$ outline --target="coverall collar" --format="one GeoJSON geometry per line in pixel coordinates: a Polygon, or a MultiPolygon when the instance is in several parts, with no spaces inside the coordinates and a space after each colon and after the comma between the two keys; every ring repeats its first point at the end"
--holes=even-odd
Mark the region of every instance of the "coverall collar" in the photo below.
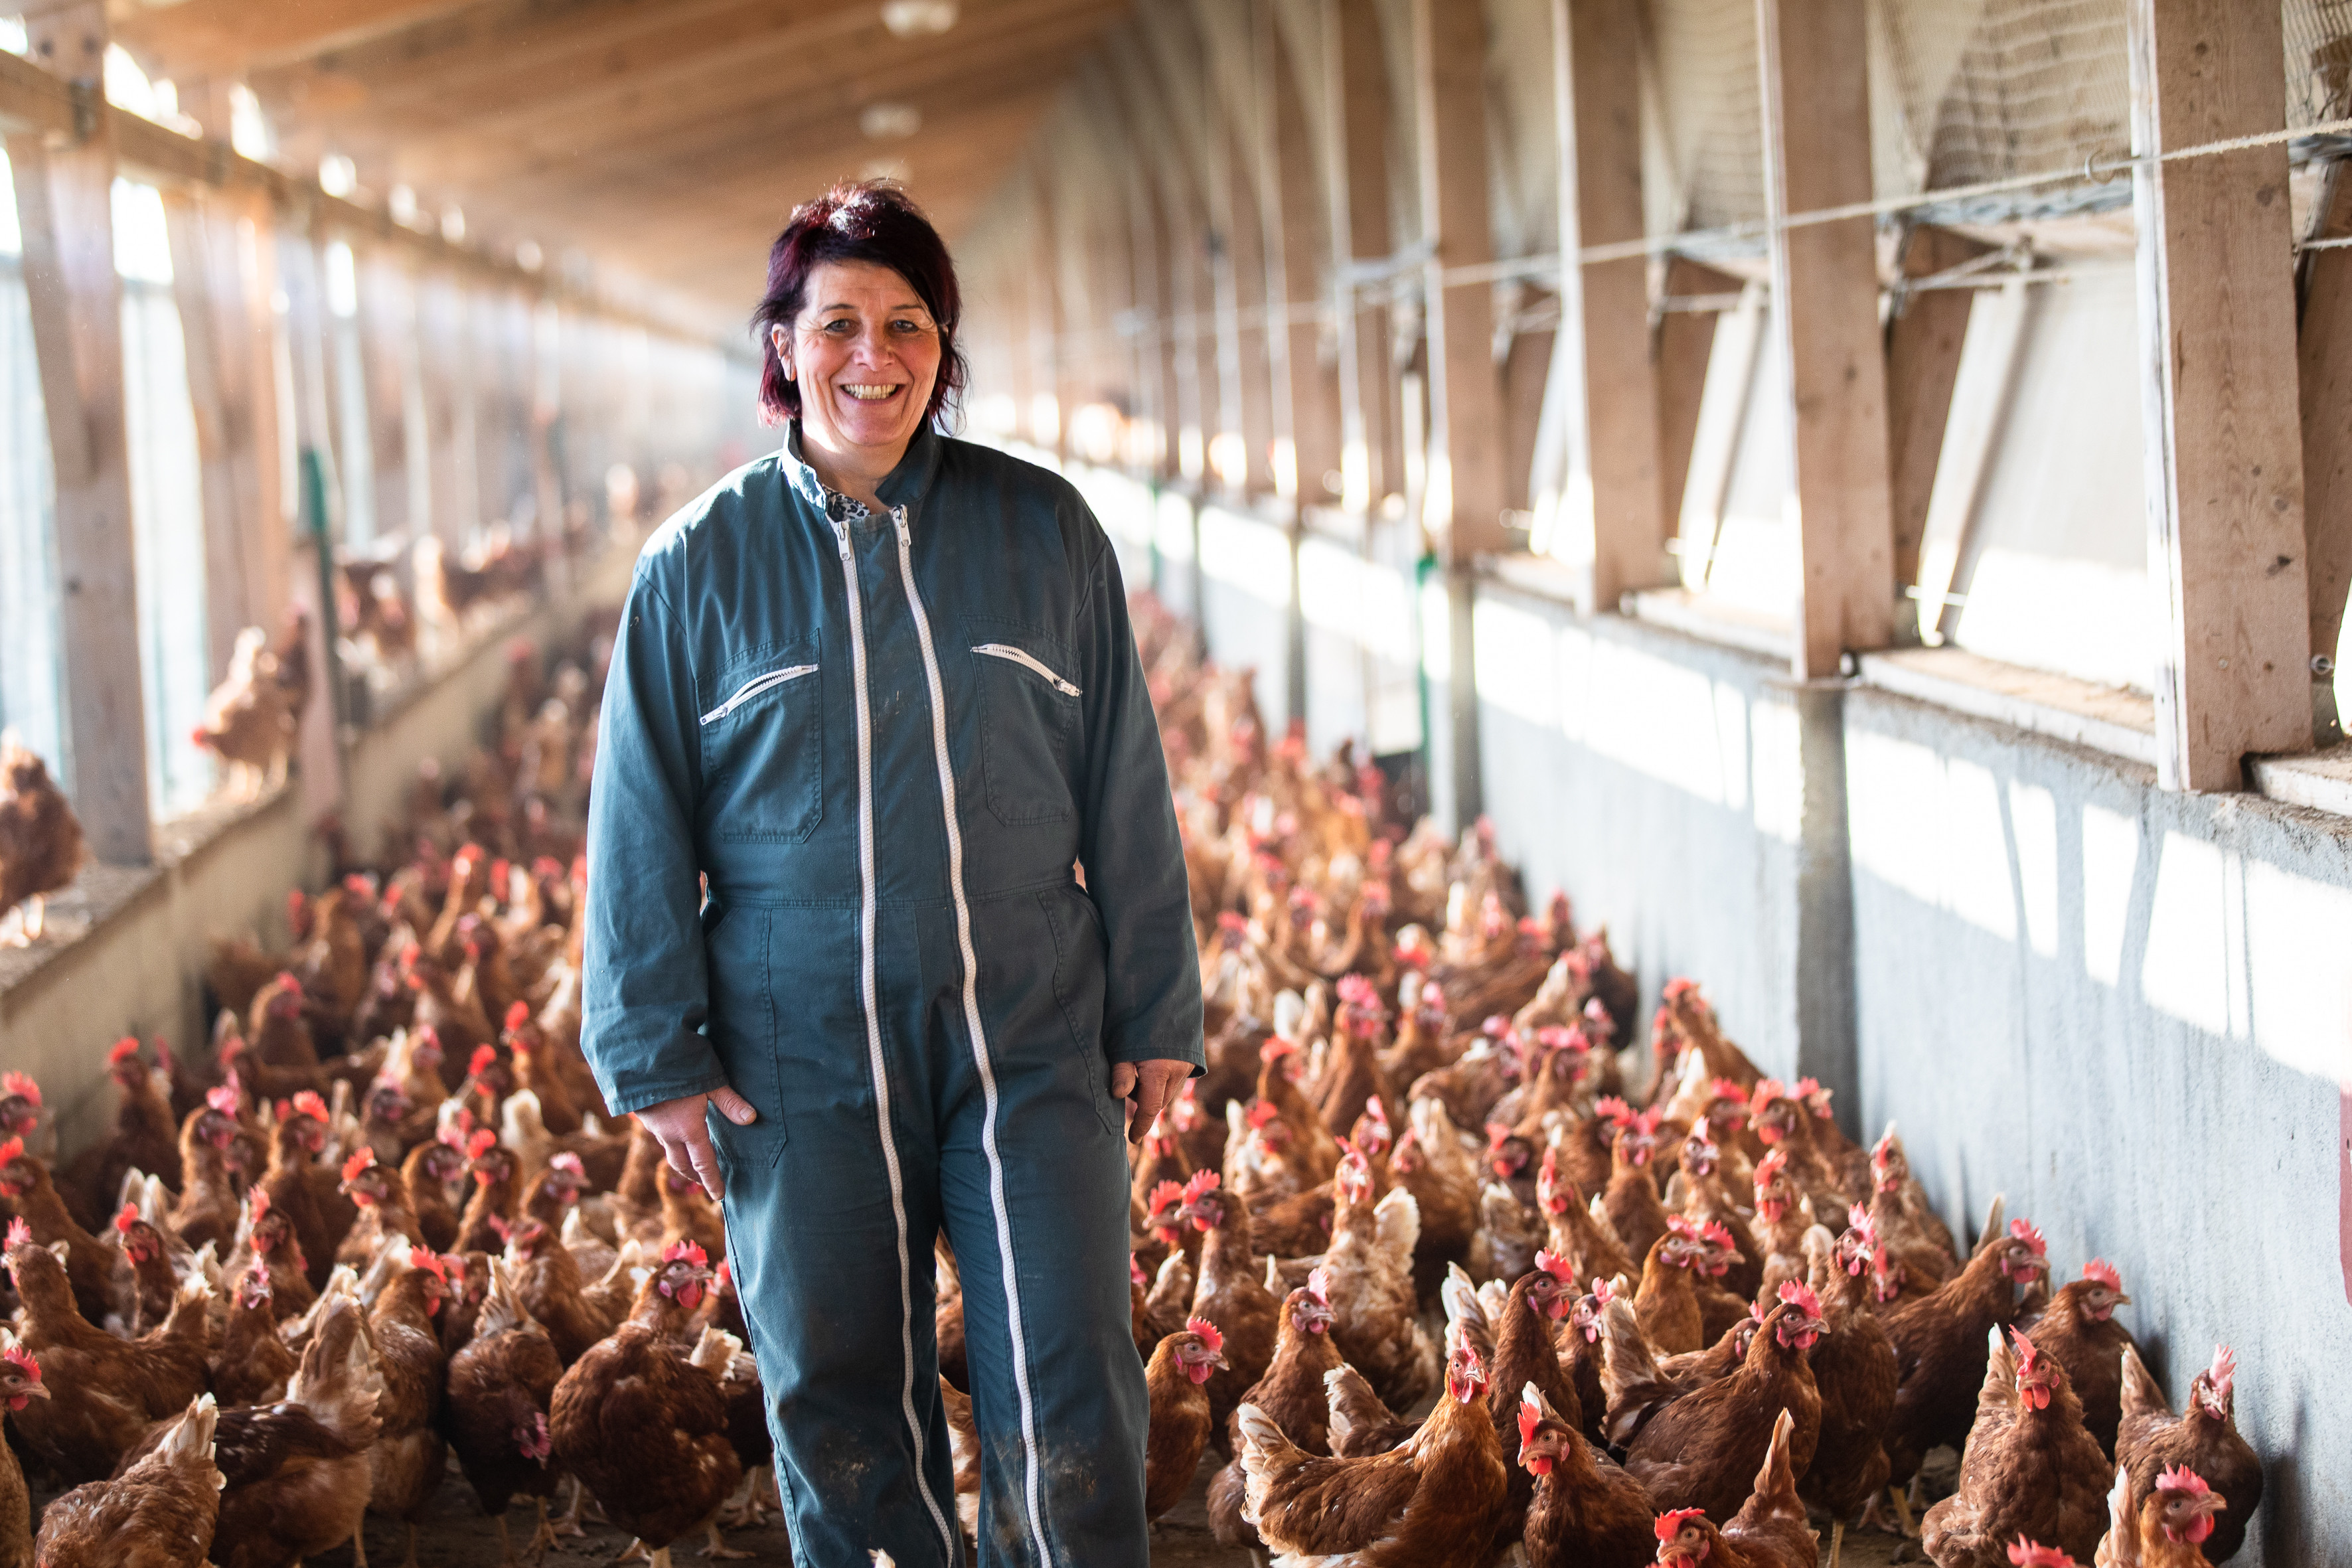
{"type": "MultiPolygon", "coordinates": [[[[877,494],[887,508],[912,507],[929,489],[939,464],[941,442],[930,421],[926,419],[910,440],[900,460],[877,488],[877,494]]],[[[828,489],[804,458],[800,420],[788,421],[782,450],[782,465],[786,479],[794,491],[822,513],[827,512],[828,489]]]]}

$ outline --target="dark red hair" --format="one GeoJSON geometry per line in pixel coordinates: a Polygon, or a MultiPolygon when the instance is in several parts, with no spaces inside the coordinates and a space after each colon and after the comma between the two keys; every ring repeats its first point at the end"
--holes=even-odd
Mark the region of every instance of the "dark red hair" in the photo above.
{"type": "Polygon", "coordinates": [[[913,289],[939,330],[941,355],[925,418],[937,420],[967,383],[967,365],[957,343],[961,298],[951,258],[938,231],[899,186],[888,181],[844,182],[795,209],[772,247],[765,293],[751,320],[761,357],[760,398],[763,421],[774,426],[800,416],[802,403],[798,384],[786,378],[772,341],[774,326],[790,328],[806,303],[807,281],[816,268],[825,263],[865,262],[889,268],[913,289]]]}

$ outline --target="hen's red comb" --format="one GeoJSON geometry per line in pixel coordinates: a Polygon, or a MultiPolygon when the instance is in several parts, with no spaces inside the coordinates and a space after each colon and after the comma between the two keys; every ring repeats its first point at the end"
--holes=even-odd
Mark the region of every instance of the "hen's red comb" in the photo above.
{"type": "Polygon", "coordinates": [[[12,1137],[5,1142],[0,1142],[0,1167],[13,1163],[24,1154],[24,1145],[21,1137],[12,1137]]]}
{"type": "Polygon", "coordinates": [[[347,1183],[377,1163],[373,1148],[363,1146],[352,1153],[344,1163],[341,1168],[341,1180],[347,1183]]]}
{"type": "Polygon", "coordinates": [[[2025,1244],[2037,1258],[2046,1256],[2046,1247],[2042,1233],[2027,1219],[2020,1218],[2011,1221],[2008,1229],[2011,1238],[2025,1244]]]}
{"type": "Polygon", "coordinates": [[[11,1220],[6,1233],[5,1248],[11,1251],[20,1247],[31,1245],[33,1240],[28,1223],[21,1215],[11,1220]]]}
{"type": "Polygon", "coordinates": [[[2085,1265],[2083,1271],[2083,1279],[2095,1283],[2115,1293],[2121,1294],[2123,1290],[2118,1272],[2112,1264],[2099,1258],[2095,1258],[2085,1265]]]}
{"type": "Polygon", "coordinates": [[[1150,1218],[1158,1220],[1166,1205],[1185,1201],[1186,1186],[1171,1180],[1163,1180],[1153,1187],[1149,1196],[1147,1212],[1150,1218]]]}
{"type": "Polygon", "coordinates": [[[414,1247],[409,1256],[409,1261],[413,1268],[427,1271],[446,1286],[448,1281],[447,1265],[441,1256],[424,1247],[414,1247]]]}
{"type": "Polygon", "coordinates": [[[1809,1318],[1819,1319],[1822,1315],[1820,1303],[1817,1295],[1810,1286],[1802,1282],[1791,1279],[1781,1282],[1778,1293],[1779,1300],[1783,1303],[1795,1306],[1809,1318]]]}
{"type": "Polygon", "coordinates": [[[478,1078],[497,1064],[499,1059],[497,1048],[492,1045],[486,1044],[477,1047],[469,1058],[468,1078],[478,1078]]]}
{"type": "Polygon", "coordinates": [[[42,1105],[41,1094],[36,1080],[21,1071],[12,1070],[0,1074],[0,1096],[22,1098],[37,1108],[42,1105]]]}
{"type": "Polygon", "coordinates": [[[1539,1393],[1529,1384],[1523,1388],[1522,1398],[1517,1414],[1517,1424],[1523,1446],[1530,1441],[1545,1418],[1539,1393]]]}
{"type": "Polygon", "coordinates": [[[1570,1261],[1546,1249],[1539,1249],[1535,1257],[1536,1268],[1571,1287],[1575,1282],[1575,1271],[1570,1261]]]}
{"type": "Polygon", "coordinates": [[[690,1240],[679,1240],[664,1250],[661,1260],[666,1264],[684,1260],[698,1268],[707,1264],[707,1254],[698,1244],[690,1240]]]}
{"type": "Polygon", "coordinates": [[[1696,1507],[1661,1513],[1656,1518],[1654,1524],[1654,1534],[1660,1542],[1670,1542],[1677,1536],[1684,1523],[1695,1518],[1705,1519],[1705,1510],[1696,1507]]]}
{"type": "Polygon", "coordinates": [[[2076,1568],[2074,1561],[2062,1550],[2036,1542],[2021,1534],[2007,1550],[2008,1561],[2017,1568],[2076,1568]]]}
{"type": "Polygon", "coordinates": [[[1328,1265],[1319,1265],[1309,1271],[1307,1288],[1318,1303],[1327,1308],[1329,1304],[1329,1290],[1331,1280],[1331,1272],[1328,1265]]]}
{"type": "Polygon", "coordinates": [[[124,1061],[136,1056],[141,1044],[135,1037],[126,1037],[110,1047],[108,1056],[109,1067],[120,1066],[124,1061]]]}
{"type": "Polygon", "coordinates": [[[294,1096],[291,1102],[294,1114],[307,1116],[324,1123],[330,1120],[329,1110],[323,1099],[314,1090],[302,1090],[294,1096]]]}
{"type": "Polygon", "coordinates": [[[1199,1337],[1206,1348],[1213,1352],[1222,1351],[1223,1337],[1214,1324],[1206,1318],[1195,1316],[1187,1319],[1186,1329],[1199,1337]]]}
{"type": "Polygon", "coordinates": [[[2198,1473],[2184,1466],[2175,1465],[2165,1469],[2158,1478],[2156,1488],[2161,1492],[2179,1492],[2192,1496],[2205,1496],[2210,1492],[2210,1484],[2198,1473]]]}
{"type": "Polygon", "coordinates": [[[114,1216],[113,1225],[118,1233],[127,1234],[132,1226],[142,1221],[136,1204],[126,1202],[120,1212],[114,1216]]]}
{"type": "Polygon", "coordinates": [[[510,1005],[505,1018],[505,1030],[510,1033],[521,1028],[530,1020],[531,1011],[529,1003],[519,1000],[510,1005]]]}
{"type": "Polygon", "coordinates": [[[1204,1169],[1197,1172],[1187,1182],[1182,1189],[1185,1201],[1189,1203],[1196,1201],[1202,1196],[1218,1190],[1221,1184],[1220,1173],[1204,1169]]]}
{"type": "Polygon", "coordinates": [[[497,1144],[497,1134],[489,1128],[483,1128],[476,1131],[467,1139],[466,1152],[469,1160],[477,1160],[497,1144]]]}

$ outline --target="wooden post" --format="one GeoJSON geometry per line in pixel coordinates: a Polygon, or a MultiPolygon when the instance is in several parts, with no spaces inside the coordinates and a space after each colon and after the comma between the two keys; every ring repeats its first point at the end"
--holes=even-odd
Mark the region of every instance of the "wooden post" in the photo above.
{"type": "MultiPolygon", "coordinates": [[[[1311,142],[1301,83],[1314,63],[1297,59],[1276,36],[1270,7],[1260,7],[1264,16],[1265,149],[1264,176],[1269,292],[1279,302],[1295,308],[1316,300],[1321,280],[1318,258],[1331,254],[1323,231],[1328,208],[1311,142]]],[[[1285,497],[1303,504],[1328,505],[1339,498],[1326,480],[1341,468],[1338,378],[1323,354],[1321,325],[1313,319],[1296,319],[1273,333],[1276,373],[1277,444],[1287,443],[1276,468],[1277,490],[1286,469],[1292,483],[1285,497]]]]}
{"type": "Polygon", "coordinates": [[[1835,678],[1844,652],[1884,647],[1891,637],[1895,600],[1885,366],[1873,219],[1867,216],[1790,229],[1780,226],[1788,215],[1869,200],[1872,195],[1864,0],[1758,0],[1767,217],[1770,221],[1771,320],[1785,353],[1801,569],[1794,672],[1800,679],[1835,678]]]}
{"type": "Polygon", "coordinates": [[[1390,87],[1375,0],[1325,0],[1324,23],[1327,123],[1324,140],[1336,305],[1340,310],[1337,374],[1339,386],[1342,505],[1351,512],[1367,513],[1402,483],[1397,451],[1388,308],[1370,293],[1358,294],[1344,279],[1352,264],[1381,259],[1391,249],[1392,235],[1387,160],[1390,87]]]}
{"type": "MultiPolygon", "coordinates": [[[[2158,784],[2168,790],[2240,790],[2247,753],[2305,752],[2312,743],[2311,640],[2286,148],[2278,144],[2135,168],[2151,578],[2162,585],[2169,608],[2155,682],[2158,784]]],[[[2210,141],[2279,130],[2284,124],[2282,24],[2274,10],[2222,0],[2132,0],[2128,11],[2135,152],[2142,157],[2210,141]]]]}
{"type": "MultiPolygon", "coordinates": [[[[1668,309],[1660,315],[1655,331],[1654,371],[1660,506],[1667,527],[1671,528],[1681,514],[1699,417],[1699,411],[1720,311],[1711,310],[1668,309]]],[[[1706,296],[1737,296],[1744,287],[1738,279],[1685,258],[1674,256],[1665,266],[1664,295],[1669,303],[1706,296]]]]}
{"type": "Polygon", "coordinates": [[[223,329],[215,304],[208,229],[221,219],[192,194],[174,187],[163,195],[173,285],[199,460],[199,492],[205,538],[208,674],[216,680],[226,668],[238,633],[257,621],[246,575],[246,553],[253,547],[251,521],[239,497],[237,454],[229,429],[229,356],[239,347],[223,329]]]}
{"type": "MultiPolygon", "coordinates": [[[[2343,739],[2332,668],[2352,589],[2352,248],[2306,252],[2303,313],[2298,340],[2305,492],[2305,531],[2315,741],[2324,748],[2343,739]],[[2321,656],[2331,663],[2322,674],[2321,656]]],[[[2330,165],[2323,195],[2325,216],[2315,237],[2342,238],[2352,235],[2352,171],[2341,161],[2330,165]]]]}
{"type": "Polygon", "coordinates": [[[1434,250],[1423,271],[1429,365],[1429,473],[1423,521],[1449,564],[1466,566],[1476,554],[1502,550],[1502,391],[1493,355],[1492,285],[1485,281],[1449,287],[1444,271],[1492,261],[1486,131],[1485,22],[1480,6],[1414,0],[1412,12],[1420,184],[1423,217],[1434,250]]]}
{"type": "Polygon", "coordinates": [[[1242,104],[1218,117],[1222,123],[1215,131],[1227,153],[1228,233],[1234,287],[1241,435],[1244,445],[1244,489],[1252,495],[1265,495],[1278,489],[1271,460],[1276,433],[1273,404],[1276,389],[1274,338],[1282,328],[1268,317],[1269,308],[1279,306],[1282,297],[1270,268],[1262,161],[1255,153],[1254,132],[1260,118],[1255,105],[1242,104]]]}
{"type": "Polygon", "coordinates": [[[1447,570],[1447,719],[1429,739],[1433,806],[1441,823],[1459,831],[1483,810],[1472,628],[1475,596],[1471,569],[1476,556],[1504,549],[1502,470],[1504,427],[1500,379],[1493,358],[1492,285],[1484,281],[1449,287],[1444,271],[1493,259],[1486,139],[1485,21],[1483,8],[1445,0],[1413,0],[1411,11],[1421,205],[1432,254],[1423,271],[1428,373],[1428,438],[1422,519],[1447,570]]]}
{"type": "MultiPolygon", "coordinates": [[[[1970,289],[1947,289],[1909,293],[1886,331],[1886,394],[1889,415],[1894,578],[1897,585],[1917,582],[1921,544],[1975,292],[1970,289]]],[[[1910,279],[1927,277],[1986,253],[1988,247],[1951,231],[1921,225],[1908,231],[1902,252],[1902,273],[1910,279]]],[[[1923,613],[1932,623],[1933,608],[1923,613]]]]}
{"type": "Polygon", "coordinates": [[[1586,463],[1585,483],[1570,482],[1558,526],[1574,534],[1590,526],[1592,537],[1592,607],[1613,608],[1626,593],[1671,582],[1674,569],[1664,548],[1669,516],[1660,489],[1658,410],[1649,321],[1646,259],[1639,256],[1580,267],[1573,260],[1581,247],[1639,239],[1643,236],[1639,58],[1639,0],[1552,0],[1560,167],[1561,324],[1553,353],[1567,356],[1568,408],[1583,425],[1582,438],[1570,443],[1586,463]]]}
{"type": "Polygon", "coordinates": [[[25,279],[52,457],[68,755],[71,797],[94,859],[112,865],[146,865],[152,856],[125,413],[120,286],[114,265],[111,193],[116,154],[100,86],[109,33],[100,0],[77,0],[27,15],[27,52],[33,60],[73,83],[96,109],[80,141],[53,147],[37,136],[11,137],[6,145],[16,191],[25,279]]]}

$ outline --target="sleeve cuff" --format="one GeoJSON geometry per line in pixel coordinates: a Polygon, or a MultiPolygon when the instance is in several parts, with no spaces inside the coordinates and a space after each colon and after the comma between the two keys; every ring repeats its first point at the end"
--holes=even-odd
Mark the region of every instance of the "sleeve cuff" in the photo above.
{"type": "Polygon", "coordinates": [[[701,1093],[706,1094],[728,1086],[729,1081],[723,1073],[716,1073],[695,1079],[651,1083],[632,1082],[626,1089],[605,1086],[605,1103],[617,1115],[629,1114],[673,1100],[701,1093]]]}

